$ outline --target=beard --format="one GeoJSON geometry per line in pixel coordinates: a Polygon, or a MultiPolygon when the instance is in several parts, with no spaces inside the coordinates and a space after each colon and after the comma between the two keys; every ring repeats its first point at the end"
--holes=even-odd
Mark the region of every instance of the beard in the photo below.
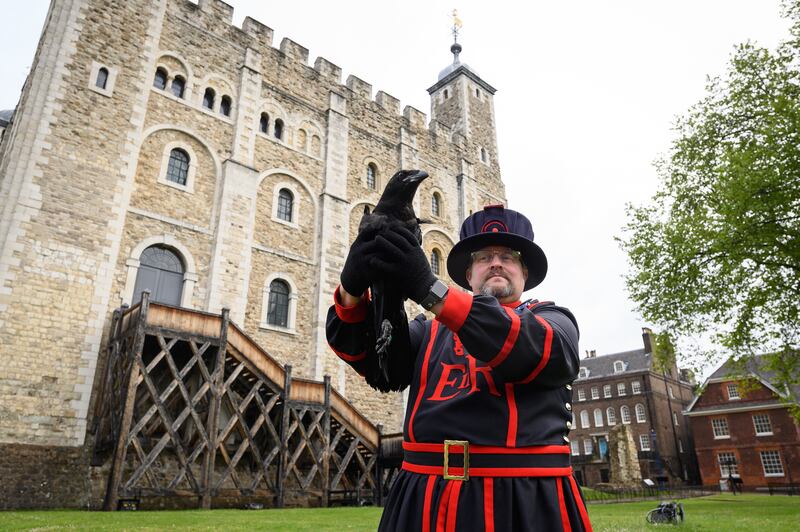
{"type": "Polygon", "coordinates": [[[514,291],[511,281],[507,278],[504,277],[507,281],[505,285],[493,285],[489,284],[489,278],[480,286],[479,291],[480,294],[486,296],[491,296],[500,299],[506,298],[512,295],[514,291]]]}

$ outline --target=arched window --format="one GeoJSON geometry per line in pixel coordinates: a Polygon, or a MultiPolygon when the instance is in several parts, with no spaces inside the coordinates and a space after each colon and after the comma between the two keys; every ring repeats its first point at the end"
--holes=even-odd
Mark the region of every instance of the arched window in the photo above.
{"type": "Polygon", "coordinates": [[[448,89],[445,89],[444,92],[444,98],[447,99],[449,98],[449,93],[448,89]]]}
{"type": "Polygon", "coordinates": [[[95,86],[101,89],[105,89],[107,84],[109,73],[108,69],[102,66],[98,71],[96,80],[95,82],[95,86]]]}
{"type": "Polygon", "coordinates": [[[166,180],[182,185],[186,185],[189,171],[189,166],[190,158],[186,151],[179,148],[171,149],[166,176],[166,180]]]}
{"type": "Polygon", "coordinates": [[[485,163],[486,163],[488,158],[487,155],[485,148],[481,148],[480,157],[481,155],[481,161],[485,163]]]}
{"type": "Polygon", "coordinates": [[[158,67],[155,74],[153,86],[158,89],[163,90],[167,87],[166,86],[168,75],[167,71],[163,67],[158,67]]]}
{"type": "Polygon", "coordinates": [[[152,246],[145,249],[142,253],[136,279],[133,297],[133,305],[141,300],[141,295],[144,290],[151,290],[150,300],[172,305],[180,305],[183,285],[184,268],[182,262],[176,253],[166,247],[158,246],[152,246]]]}
{"type": "Polygon", "coordinates": [[[603,425],[603,415],[601,409],[595,409],[594,412],[594,418],[595,426],[598,427],[602,427],[603,425]]]}
{"type": "Polygon", "coordinates": [[[302,129],[297,130],[297,148],[302,151],[306,151],[307,133],[302,129]]]}
{"type": "Polygon", "coordinates": [[[606,409],[606,414],[608,425],[611,426],[616,424],[616,415],[614,407],[610,407],[606,409]]]}
{"type": "Polygon", "coordinates": [[[377,174],[377,169],[374,163],[369,163],[366,168],[366,180],[367,188],[374,190],[377,188],[376,176],[377,174]]]}
{"type": "Polygon", "coordinates": [[[585,410],[581,411],[580,415],[581,423],[581,428],[590,428],[590,425],[589,412],[585,410]]]}
{"type": "Polygon", "coordinates": [[[431,211],[433,216],[440,217],[441,201],[439,194],[434,192],[432,196],[431,203],[431,211]]]}
{"type": "Polygon", "coordinates": [[[625,365],[623,361],[615,361],[613,367],[614,374],[615,373],[619,373],[624,372],[625,368],[625,365]]]}
{"type": "Polygon", "coordinates": [[[433,249],[430,256],[431,270],[434,275],[438,276],[440,273],[441,256],[439,251],[437,249],[433,249]]]}
{"type": "Polygon", "coordinates": [[[625,424],[629,424],[631,423],[631,419],[629,407],[627,405],[623,405],[620,409],[620,414],[622,423],[625,424]]]}
{"type": "Polygon", "coordinates": [[[220,113],[228,118],[230,116],[232,107],[232,101],[230,97],[226,95],[221,97],[220,108],[220,113]]]}
{"type": "Polygon", "coordinates": [[[283,121],[281,119],[277,119],[275,120],[274,129],[274,137],[277,139],[282,139],[283,135],[283,131],[284,125],[283,121]]]}
{"type": "Polygon", "coordinates": [[[265,112],[261,114],[259,125],[259,131],[262,133],[266,134],[268,133],[269,123],[269,115],[265,112]]]}
{"type": "Polygon", "coordinates": [[[646,421],[646,415],[644,406],[640,403],[639,403],[635,405],[635,410],[637,423],[645,423],[646,421]]]}
{"type": "Polygon", "coordinates": [[[215,91],[210,87],[205,90],[203,98],[202,106],[207,109],[213,110],[215,99],[215,91]]]}
{"type": "Polygon", "coordinates": [[[289,285],[284,281],[276,279],[270,283],[268,303],[267,324],[282,327],[288,327],[289,307],[289,300],[290,292],[289,285]]]}
{"type": "Polygon", "coordinates": [[[480,91],[477,87],[475,90],[475,92],[476,98],[480,99],[481,96],[480,91]]]}
{"type": "Polygon", "coordinates": [[[311,154],[317,157],[321,156],[321,140],[319,136],[313,134],[311,142],[311,154]]]}
{"type": "Polygon", "coordinates": [[[186,84],[185,79],[181,76],[176,76],[173,80],[171,86],[171,91],[174,96],[178,98],[184,98],[185,86],[186,84]]]}
{"type": "Polygon", "coordinates": [[[280,219],[288,222],[292,222],[293,210],[293,194],[286,188],[280,190],[278,195],[277,216],[280,219]]]}

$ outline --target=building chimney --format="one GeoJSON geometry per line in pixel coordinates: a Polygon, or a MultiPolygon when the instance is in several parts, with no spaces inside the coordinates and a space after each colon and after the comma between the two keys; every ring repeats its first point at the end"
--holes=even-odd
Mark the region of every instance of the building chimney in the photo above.
{"type": "Polygon", "coordinates": [[[644,327],[642,329],[642,336],[644,348],[645,353],[648,354],[653,352],[652,345],[653,347],[652,338],[653,333],[650,328],[644,327]]]}

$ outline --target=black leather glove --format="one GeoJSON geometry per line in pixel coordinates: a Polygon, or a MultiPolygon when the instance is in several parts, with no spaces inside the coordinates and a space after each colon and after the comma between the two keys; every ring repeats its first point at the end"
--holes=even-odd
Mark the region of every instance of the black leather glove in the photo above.
{"type": "Polygon", "coordinates": [[[361,296],[366,290],[372,282],[375,277],[375,272],[370,270],[369,262],[373,255],[372,251],[376,247],[375,236],[377,231],[373,229],[359,232],[355,240],[351,246],[340,277],[341,286],[348,293],[357,297],[361,296]]]}
{"type": "Polygon", "coordinates": [[[407,228],[396,226],[377,234],[374,241],[374,252],[369,263],[370,267],[379,272],[380,277],[388,277],[402,286],[407,296],[418,304],[425,298],[436,279],[431,270],[428,260],[417,239],[407,228]]]}

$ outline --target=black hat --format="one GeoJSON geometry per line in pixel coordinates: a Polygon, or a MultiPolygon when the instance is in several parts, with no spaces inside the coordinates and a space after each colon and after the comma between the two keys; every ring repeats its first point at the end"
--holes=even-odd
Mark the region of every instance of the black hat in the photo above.
{"type": "Polygon", "coordinates": [[[505,246],[521,253],[521,258],[528,271],[528,276],[523,290],[531,289],[542,282],[547,272],[547,259],[541,248],[533,242],[534,235],[530,221],[520,213],[506,208],[502,205],[488,205],[482,210],[471,215],[463,222],[460,232],[460,241],[452,248],[447,261],[448,274],[455,282],[467,289],[471,289],[466,277],[466,271],[471,262],[471,253],[488,246],[505,246]]]}

